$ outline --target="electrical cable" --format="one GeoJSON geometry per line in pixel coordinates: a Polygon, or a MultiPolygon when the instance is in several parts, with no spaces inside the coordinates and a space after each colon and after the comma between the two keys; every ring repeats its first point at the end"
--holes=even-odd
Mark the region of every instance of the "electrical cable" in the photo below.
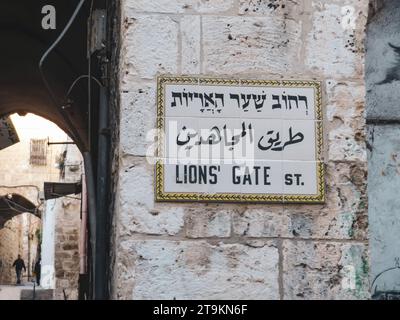
{"type": "MultiPolygon", "coordinates": [[[[68,90],[67,95],[66,93],[66,98],[68,98],[76,84],[82,79],[87,78],[89,78],[89,75],[81,75],[74,81],[68,90]]],[[[100,87],[103,87],[103,85],[96,77],[92,76],[91,75],[91,79],[95,81],[100,87]]]]}
{"type": "Polygon", "coordinates": [[[78,4],[73,13],[71,17],[64,28],[60,34],[51,46],[47,50],[40,59],[39,64],[39,69],[42,80],[50,96],[61,115],[65,120],[71,131],[71,134],[76,142],[81,146],[84,146],[83,142],[77,130],[63,108],[59,108],[58,102],[56,97],[48,82],[43,69],[43,65],[45,61],[49,55],[55,48],[60,42],[68,31],[75,20],[86,0],[81,0],[78,4]]]}

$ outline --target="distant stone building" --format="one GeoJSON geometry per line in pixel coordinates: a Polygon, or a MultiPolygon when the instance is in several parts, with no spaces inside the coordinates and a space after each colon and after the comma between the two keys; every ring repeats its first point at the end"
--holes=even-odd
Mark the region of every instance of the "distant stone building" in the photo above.
{"type": "Polygon", "coordinates": [[[68,141],[68,136],[55,125],[44,119],[29,114],[23,117],[14,114],[11,118],[17,130],[21,142],[0,151],[0,160],[2,164],[0,170],[1,179],[0,194],[11,201],[11,207],[7,210],[2,208],[1,217],[7,219],[0,227],[0,259],[2,263],[0,269],[0,284],[15,284],[15,272],[11,265],[19,253],[23,257],[27,268],[23,282],[34,281],[34,267],[38,257],[42,256],[42,286],[49,289],[55,289],[55,299],[64,299],[64,289],[68,298],[76,299],[78,294],[79,262],[79,254],[78,250],[80,221],[80,199],[60,198],[55,200],[43,201],[43,182],[75,182],[80,181],[82,172],[82,161],[81,156],[75,145],[48,145],[48,142],[59,142],[68,141]],[[36,209],[29,213],[23,213],[24,207],[21,208],[19,197],[36,209]],[[47,219],[47,224],[43,223],[43,219],[47,219]],[[49,224],[49,218],[54,222],[49,224]],[[63,168],[63,174],[59,168],[63,168]]]}

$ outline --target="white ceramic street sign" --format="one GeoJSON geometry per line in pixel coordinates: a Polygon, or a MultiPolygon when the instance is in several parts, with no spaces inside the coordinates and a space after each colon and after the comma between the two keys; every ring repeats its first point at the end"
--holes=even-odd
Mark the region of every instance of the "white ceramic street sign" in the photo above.
{"type": "Polygon", "coordinates": [[[159,144],[158,149],[158,161],[156,167],[156,201],[190,201],[320,203],[324,201],[324,166],[322,160],[323,136],[321,93],[320,83],[315,81],[278,81],[169,77],[159,77],[158,86],[158,104],[157,119],[159,144]]]}

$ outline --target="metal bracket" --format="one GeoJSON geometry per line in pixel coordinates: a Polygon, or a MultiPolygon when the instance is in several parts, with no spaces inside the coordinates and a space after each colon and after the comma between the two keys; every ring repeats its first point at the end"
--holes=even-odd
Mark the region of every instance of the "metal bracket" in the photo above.
{"type": "Polygon", "coordinates": [[[91,22],[91,38],[89,39],[90,43],[89,49],[90,55],[97,51],[103,50],[106,46],[106,34],[107,36],[106,29],[106,10],[100,9],[95,9],[92,14],[90,24],[91,22]]]}

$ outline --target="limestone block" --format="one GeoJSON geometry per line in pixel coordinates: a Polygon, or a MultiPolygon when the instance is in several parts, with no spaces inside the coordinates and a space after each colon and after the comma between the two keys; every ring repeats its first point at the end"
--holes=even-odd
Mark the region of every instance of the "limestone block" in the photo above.
{"type": "Polygon", "coordinates": [[[313,1],[312,4],[313,17],[311,30],[308,34],[306,44],[306,58],[305,63],[313,72],[322,74],[328,77],[341,78],[345,77],[350,78],[362,77],[363,71],[364,29],[366,20],[368,5],[365,1],[350,1],[327,1],[323,2],[319,1],[313,1]]]}
{"type": "Polygon", "coordinates": [[[314,239],[354,239],[365,240],[367,236],[367,214],[366,181],[367,168],[365,163],[341,163],[329,162],[326,167],[326,203],[319,205],[292,204],[278,205],[271,205],[267,207],[253,206],[247,206],[233,215],[233,230],[235,234],[246,237],[288,237],[314,239]]]}
{"type": "Polygon", "coordinates": [[[173,235],[178,233],[184,225],[184,207],[178,204],[160,203],[155,203],[154,198],[153,172],[154,168],[152,164],[147,163],[146,159],[129,157],[124,159],[123,171],[120,173],[119,190],[119,205],[117,226],[119,235],[129,235],[132,233],[157,234],[164,234],[173,235]]]}
{"type": "Polygon", "coordinates": [[[135,274],[135,262],[132,257],[129,253],[129,248],[125,247],[124,243],[119,242],[116,247],[116,263],[114,271],[114,277],[113,281],[114,289],[114,299],[122,299],[124,300],[131,299],[134,286],[135,274]]]}
{"type": "Polygon", "coordinates": [[[301,49],[301,24],[293,20],[287,20],[283,17],[278,16],[274,16],[270,18],[252,17],[226,17],[204,16],[202,20],[203,36],[203,44],[204,64],[203,68],[205,73],[224,74],[253,73],[252,74],[278,73],[283,75],[289,73],[293,73],[293,71],[299,63],[299,56],[301,49]]]}
{"type": "Polygon", "coordinates": [[[369,298],[368,259],[367,248],[364,244],[350,243],[326,243],[297,241],[285,240],[283,247],[283,275],[284,299],[365,299],[369,298]]]}
{"type": "MultiPolygon", "coordinates": [[[[349,106],[346,106],[346,102],[354,101],[356,105],[357,104],[363,104],[365,101],[365,88],[362,78],[358,81],[346,81],[342,80],[338,81],[334,79],[329,79],[325,81],[326,89],[326,98],[331,102],[341,102],[340,106],[344,108],[349,106]]],[[[358,110],[352,109],[352,114],[364,115],[364,111],[362,107],[358,110]]]]}
{"type": "Polygon", "coordinates": [[[224,13],[233,10],[235,7],[235,0],[191,0],[194,2],[193,3],[192,7],[195,12],[206,14],[207,13],[213,14],[220,13],[224,13]]]}
{"type": "Polygon", "coordinates": [[[289,221],[288,216],[284,215],[283,205],[270,205],[266,207],[254,206],[249,206],[240,212],[235,213],[233,217],[233,230],[235,234],[248,237],[285,237],[290,236],[288,229],[289,221]]]}
{"type": "Polygon", "coordinates": [[[273,243],[267,242],[253,246],[241,244],[220,244],[212,245],[203,241],[167,241],[153,240],[135,241],[129,240],[122,243],[120,249],[129,265],[128,269],[134,268],[134,278],[124,279],[120,286],[125,282],[129,288],[134,281],[133,290],[124,298],[133,299],[279,299],[278,278],[278,252],[273,243]]]}
{"type": "Polygon", "coordinates": [[[234,6],[235,2],[234,0],[158,0],[154,1],[142,0],[125,0],[125,9],[138,12],[146,12],[169,13],[186,13],[190,12],[207,13],[216,13],[225,12],[229,10],[234,6]]]}
{"type": "Polygon", "coordinates": [[[234,214],[236,210],[232,208],[226,208],[226,206],[215,205],[209,204],[211,205],[197,205],[190,208],[186,209],[185,223],[186,231],[186,236],[190,238],[215,237],[229,237],[231,234],[231,224],[232,214],[234,214]]]}
{"type": "Polygon", "coordinates": [[[339,163],[329,162],[326,167],[326,202],[322,205],[285,205],[284,214],[289,221],[288,225],[289,233],[292,237],[310,238],[321,239],[319,238],[332,239],[353,239],[364,240],[368,238],[368,215],[366,191],[366,184],[367,168],[366,163],[339,163]]]}
{"type": "MultiPolygon", "coordinates": [[[[130,90],[121,93],[121,109],[120,132],[120,147],[122,152],[130,155],[145,156],[152,143],[151,135],[156,126],[156,83],[143,83],[133,82],[129,84],[130,90]]],[[[154,151],[150,154],[154,157],[154,151]]]]}
{"type": "Polygon", "coordinates": [[[200,74],[201,50],[201,23],[200,16],[186,16],[182,17],[180,26],[181,30],[181,42],[182,52],[181,59],[182,69],[182,73],[187,74],[200,74]]]}
{"type": "Polygon", "coordinates": [[[360,132],[361,136],[355,136],[354,132],[351,128],[347,127],[342,127],[338,129],[332,129],[329,133],[329,147],[328,156],[330,160],[334,160],[339,161],[343,160],[350,161],[366,161],[366,152],[364,138],[364,131],[360,132]]]}
{"type": "Polygon", "coordinates": [[[277,15],[284,15],[292,18],[301,11],[302,5],[297,2],[291,1],[289,2],[285,0],[239,0],[239,15],[254,15],[267,16],[269,17],[277,15]]]}
{"type": "Polygon", "coordinates": [[[328,105],[326,105],[327,121],[326,130],[328,134],[328,140],[329,146],[328,155],[328,159],[340,161],[344,160],[351,161],[366,161],[365,128],[365,88],[363,84],[355,82],[339,81],[331,80],[326,81],[328,105]]]}
{"type": "Polygon", "coordinates": [[[123,46],[121,52],[121,66],[122,70],[121,79],[121,86],[123,90],[129,88],[129,84],[135,77],[139,77],[147,79],[152,79],[159,73],[176,73],[178,69],[178,43],[179,23],[168,16],[162,15],[131,15],[125,17],[124,22],[122,35],[123,39],[123,46]]]}

